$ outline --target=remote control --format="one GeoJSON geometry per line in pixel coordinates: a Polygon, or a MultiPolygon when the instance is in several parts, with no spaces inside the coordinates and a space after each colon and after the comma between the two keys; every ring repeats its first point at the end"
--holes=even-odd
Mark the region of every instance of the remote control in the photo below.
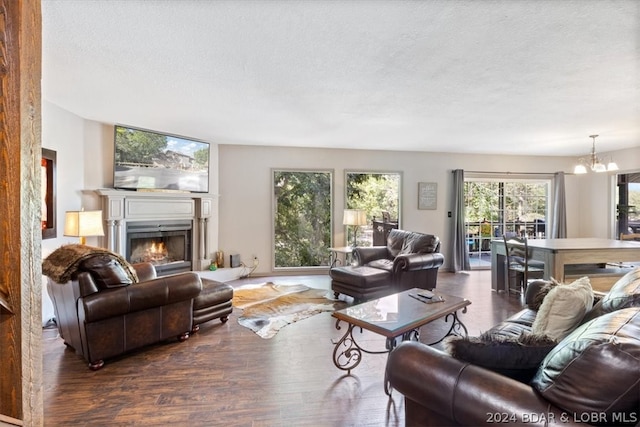
{"type": "Polygon", "coordinates": [[[433,292],[426,290],[419,292],[418,295],[425,298],[429,299],[433,298],[434,294],[433,292]]]}

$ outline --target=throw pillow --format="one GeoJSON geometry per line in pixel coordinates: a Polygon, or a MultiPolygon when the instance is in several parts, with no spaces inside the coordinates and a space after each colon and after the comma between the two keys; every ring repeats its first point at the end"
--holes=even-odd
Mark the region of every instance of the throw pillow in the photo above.
{"type": "Polygon", "coordinates": [[[89,272],[96,283],[99,289],[104,289],[127,286],[134,282],[129,276],[121,264],[115,259],[109,255],[105,254],[101,254],[92,256],[82,261],[79,267],[80,270],[89,272]]]}
{"type": "Polygon", "coordinates": [[[456,358],[493,371],[525,383],[529,381],[537,371],[540,364],[556,344],[556,341],[547,336],[524,333],[516,337],[510,337],[489,333],[485,333],[478,337],[466,337],[452,336],[445,338],[444,347],[447,352],[456,358]]]}
{"type": "Polygon", "coordinates": [[[593,307],[593,292],[589,279],[586,275],[570,284],[560,284],[552,288],[543,300],[532,326],[532,332],[535,334],[547,335],[556,340],[560,340],[570,333],[573,329],[579,325],[584,316],[593,307]]]}
{"type": "Polygon", "coordinates": [[[528,304],[528,308],[537,311],[539,310],[544,300],[544,299],[553,288],[559,284],[555,279],[551,279],[551,281],[547,282],[542,285],[538,291],[534,296],[530,304],[528,304]]]}

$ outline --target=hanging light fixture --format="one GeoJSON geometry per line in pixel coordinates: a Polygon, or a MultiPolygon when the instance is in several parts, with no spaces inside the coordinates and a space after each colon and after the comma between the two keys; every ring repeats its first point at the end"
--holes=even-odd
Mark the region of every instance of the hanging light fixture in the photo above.
{"type": "Polygon", "coordinates": [[[574,170],[574,174],[584,174],[588,172],[587,167],[592,171],[598,173],[608,171],[613,171],[618,170],[617,164],[611,160],[606,166],[601,161],[596,154],[595,147],[595,138],[600,135],[590,135],[589,137],[593,139],[591,154],[587,157],[579,159],[579,164],[575,166],[574,170]]]}

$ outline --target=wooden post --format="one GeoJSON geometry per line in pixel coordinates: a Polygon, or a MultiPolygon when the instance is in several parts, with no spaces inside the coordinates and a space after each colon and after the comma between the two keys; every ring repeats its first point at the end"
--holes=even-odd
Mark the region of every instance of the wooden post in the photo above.
{"type": "Polygon", "coordinates": [[[41,0],[2,0],[0,4],[0,302],[0,395],[0,424],[37,426],[43,425],[41,285],[40,172],[41,146],[41,0]]]}

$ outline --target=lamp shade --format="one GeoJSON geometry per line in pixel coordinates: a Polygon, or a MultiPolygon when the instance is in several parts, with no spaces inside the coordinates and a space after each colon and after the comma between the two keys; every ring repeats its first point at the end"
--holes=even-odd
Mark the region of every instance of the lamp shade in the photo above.
{"type": "Polygon", "coordinates": [[[574,169],[574,174],[586,174],[587,172],[587,170],[585,166],[581,164],[577,165],[576,165],[574,169]]]}
{"type": "Polygon", "coordinates": [[[343,225],[361,226],[367,224],[367,219],[365,210],[351,209],[345,209],[343,217],[343,225]]]}
{"type": "Polygon", "coordinates": [[[81,238],[81,243],[84,243],[84,237],[95,236],[104,236],[102,220],[102,211],[98,210],[94,211],[67,211],[65,215],[65,219],[64,236],[79,237],[81,238]]]}

